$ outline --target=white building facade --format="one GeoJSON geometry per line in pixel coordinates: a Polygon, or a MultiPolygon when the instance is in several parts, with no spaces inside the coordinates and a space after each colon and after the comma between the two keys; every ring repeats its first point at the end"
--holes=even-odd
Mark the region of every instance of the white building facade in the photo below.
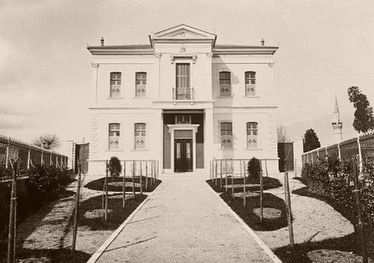
{"type": "Polygon", "coordinates": [[[88,49],[93,56],[92,80],[91,125],[89,174],[102,174],[105,169],[105,161],[115,156],[122,160],[159,160],[161,172],[209,172],[210,161],[215,158],[249,159],[253,157],[266,159],[269,172],[278,172],[276,120],[276,105],[273,76],[274,64],[273,56],[278,48],[269,46],[223,45],[216,45],[217,35],[183,24],[154,33],[149,37],[151,44],[106,46],[102,40],[102,46],[89,46],[88,49]]]}

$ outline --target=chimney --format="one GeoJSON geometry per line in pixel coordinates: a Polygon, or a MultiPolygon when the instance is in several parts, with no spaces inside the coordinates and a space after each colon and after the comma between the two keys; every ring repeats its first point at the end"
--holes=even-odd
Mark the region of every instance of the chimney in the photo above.
{"type": "Polygon", "coordinates": [[[102,36],[100,42],[101,42],[101,46],[104,46],[104,38],[102,36]]]}
{"type": "Polygon", "coordinates": [[[263,38],[261,41],[261,45],[264,46],[265,44],[265,42],[263,38]]]}

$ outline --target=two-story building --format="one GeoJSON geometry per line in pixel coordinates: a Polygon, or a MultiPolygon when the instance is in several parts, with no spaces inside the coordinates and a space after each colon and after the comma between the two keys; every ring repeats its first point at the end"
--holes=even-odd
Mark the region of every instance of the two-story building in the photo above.
{"type": "Polygon", "coordinates": [[[103,39],[100,46],[89,46],[88,50],[93,54],[92,73],[91,134],[90,145],[89,174],[96,174],[105,172],[105,161],[115,155],[121,160],[159,160],[161,172],[209,172],[209,162],[214,158],[249,159],[253,157],[266,159],[269,172],[278,172],[276,120],[277,105],[274,95],[274,83],[273,79],[274,61],[273,56],[278,47],[261,45],[216,45],[217,35],[186,25],[182,24],[155,33],[149,36],[150,43],[142,45],[105,45],[103,39]]]}

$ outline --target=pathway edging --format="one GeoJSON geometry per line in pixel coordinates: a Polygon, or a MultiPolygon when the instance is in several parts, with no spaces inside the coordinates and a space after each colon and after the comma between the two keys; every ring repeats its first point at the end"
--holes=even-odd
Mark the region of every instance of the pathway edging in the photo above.
{"type": "Polygon", "coordinates": [[[220,197],[218,193],[214,191],[210,186],[209,188],[215,195],[220,201],[223,205],[227,207],[230,212],[233,216],[251,236],[256,242],[265,252],[273,261],[275,263],[282,263],[282,262],[274,253],[259,237],[242,219],[238,216],[224,200],[220,197]]]}
{"type": "Polygon", "coordinates": [[[147,197],[130,215],[112,234],[97,250],[90,258],[86,263],[95,263],[109,246],[113,241],[119,235],[129,222],[135,215],[145,204],[149,199],[163,183],[162,181],[147,197]]]}

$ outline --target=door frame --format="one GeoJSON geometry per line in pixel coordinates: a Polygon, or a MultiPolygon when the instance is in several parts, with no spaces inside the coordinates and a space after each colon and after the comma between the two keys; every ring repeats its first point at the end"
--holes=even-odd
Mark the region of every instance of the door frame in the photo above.
{"type": "MultiPolygon", "coordinates": [[[[181,173],[192,172],[193,161],[193,157],[192,153],[193,151],[193,147],[192,138],[187,139],[181,138],[179,138],[174,140],[174,144],[177,145],[178,145],[179,142],[181,147],[180,150],[180,152],[183,165],[182,169],[180,169],[184,171],[178,171],[181,173]],[[189,165],[186,165],[187,159],[187,155],[188,149],[189,147],[189,155],[191,160],[190,159],[189,165]]],[[[175,163],[174,165],[175,169],[174,173],[177,173],[177,169],[176,164],[177,166],[177,161],[176,157],[178,152],[176,148],[174,148],[175,152],[174,154],[175,158],[174,159],[175,163]]]]}
{"type": "Polygon", "coordinates": [[[171,134],[171,170],[174,174],[175,170],[174,164],[175,160],[175,151],[174,147],[175,143],[174,131],[177,130],[191,130],[192,132],[192,157],[193,159],[192,172],[196,172],[196,134],[198,130],[199,124],[171,124],[167,125],[169,129],[169,133],[171,134]]]}

